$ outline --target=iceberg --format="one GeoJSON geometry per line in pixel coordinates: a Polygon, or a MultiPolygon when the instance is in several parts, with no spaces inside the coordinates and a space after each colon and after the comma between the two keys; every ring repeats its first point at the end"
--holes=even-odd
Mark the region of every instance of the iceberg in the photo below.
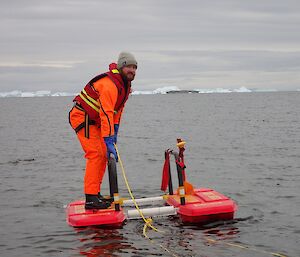
{"type": "Polygon", "coordinates": [[[174,86],[169,86],[171,87],[166,87],[158,88],[153,91],[154,94],[166,94],[171,91],[180,91],[180,89],[178,87],[174,86]]]}
{"type": "Polygon", "coordinates": [[[132,95],[136,95],[153,94],[166,94],[171,91],[180,91],[180,89],[178,87],[174,86],[169,86],[171,87],[166,87],[158,88],[152,91],[133,91],[132,95]]]}
{"type": "Polygon", "coordinates": [[[78,93],[63,92],[59,92],[51,93],[51,91],[49,90],[30,91],[23,92],[19,90],[13,90],[15,91],[7,92],[0,92],[0,98],[3,97],[37,97],[52,96],[56,97],[57,96],[74,96],[78,93]]]}
{"type": "MultiPolygon", "coordinates": [[[[198,93],[202,94],[215,93],[241,93],[262,92],[276,92],[279,90],[273,89],[259,89],[253,88],[249,89],[243,86],[239,88],[229,89],[231,88],[210,88],[205,89],[201,88],[195,89],[181,89],[176,86],[168,86],[164,87],[160,87],[156,89],[152,90],[133,90],[132,95],[150,95],[161,94],[180,93],[184,94],[189,93],[198,93]]],[[[14,90],[10,92],[0,92],[0,98],[3,97],[38,97],[51,96],[55,97],[64,96],[74,96],[78,93],[64,92],[57,92],[53,93],[49,90],[29,91],[25,92],[18,90],[14,90]]],[[[300,92],[300,89],[295,90],[300,92]]]]}
{"type": "Polygon", "coordinates": [[[242,88],[232,90],[235,92],[240,92],[242,93],[247,92],[245,93],[249,92],[253,92],[251,90],[245,87],[240,87],[242,88]]]}
{"type": "Polygon", "coordinates": [[[40,97],[47,96],[51,96],[51,91],[46,90],[44,91],[28,92],[22,92],[21,97],[40,97]]]}
{"type": "Polygon", "coordinates": [[[232,93],[232,90],[228,89],[218,88],[214,88],[216,89],[196,89],[200,92],[198,93],[232,93]]]}
{"type": "Polygon", "coordinates": [[[9,92],[0,92],[0,97],[21,97],[22,95],[22,91],[16,90],[9,92]]]}
{"type": "Polygon", "coordinates": [[[133,95],[147,95],[151,94],[152,96],[153,92],[154,91],[139,91],[135,90],[130,94],[133,95]]]}
{"type": "Polygon", "coordinates": [[[53,96],[74,96],[78,94],[79,93],[75,93],[63,92],[57,92],[50,95],[53,96]]]}

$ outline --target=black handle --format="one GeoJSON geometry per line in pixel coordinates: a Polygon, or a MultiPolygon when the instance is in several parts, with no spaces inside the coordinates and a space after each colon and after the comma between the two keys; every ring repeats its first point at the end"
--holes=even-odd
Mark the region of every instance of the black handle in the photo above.
{"type": "Polygon", "coordinates": [[[110,157],[108,161],[108,168],[109,180],[110,192],[110,196],[113,197],[115,205],[115,209],[116,211],[120,211],[120,207],[118,190],[117,171],[116,165],[116,161],[114,157],[110,157]]]}

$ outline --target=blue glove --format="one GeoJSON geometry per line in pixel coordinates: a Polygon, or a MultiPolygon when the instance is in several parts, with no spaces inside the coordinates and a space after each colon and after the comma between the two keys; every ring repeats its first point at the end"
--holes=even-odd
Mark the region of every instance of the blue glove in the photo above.
{"type": "Polygon", "coordinates": [[[109,136],[111,137],[104,137],[104,139],[107,149],[107,156],[108,160],[110,157],[111,152],[114,156],[117,163],[118,162],[118,158],[115,147],[114,146],[114,136],[109,136]]]}
{"type": "Polygon", "coordinates": [[[113,138],[114,136],[114,142],[116,145],[117,141],[117,136],[119,128],[119,124],[114,124],[114,133],[115,131],[113,138]]]}

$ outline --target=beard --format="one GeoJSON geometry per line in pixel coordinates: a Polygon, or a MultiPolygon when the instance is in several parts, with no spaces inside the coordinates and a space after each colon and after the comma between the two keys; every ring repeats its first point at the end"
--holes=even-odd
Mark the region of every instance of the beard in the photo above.
{"type": "Polygon", "coordinates": [[[133,81],[135,77],[135,74],[130,72],[126,75],[126,79],[129,81],[133,81]]]}
{"type": "Polygon", "coordinates": [[[131,72],[129,72],[125,74],[125,73],[121,71],[120,73],[123,78],[124,79],[129,82],[133,81],[135,77],[135,74],[131,72]]]}

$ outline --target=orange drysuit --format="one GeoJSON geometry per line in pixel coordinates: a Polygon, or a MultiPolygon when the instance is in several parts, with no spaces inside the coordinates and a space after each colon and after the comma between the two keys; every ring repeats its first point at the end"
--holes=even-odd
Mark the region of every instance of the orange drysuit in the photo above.
{"type": "MultiPolygon", "coordinates": [[[[114,136],[114,124],[119,124],[124,106],[117,112],[115,112],[115,108],[118,98],[118,90],[116,86],[110,78],[107,76],[97,81],[93,84],[94,89],[98,92],[99,96],[97,100],[100,105],[99,112],[100,120],[100,124],[90,125],[89,128],[89,136],[87,139],[84,128],[78,131],[77,136],[85,153],[86,163],[84,182],[84,193],[95,195],[100,192],[102,180],[105,172],[107,161],[107,152],[105,143],[103,137],[114,136]]],[[[79,106],[75,104],[70,112],[69,117],[70,123],[73,129],[77,128],[86,118],[86,112],[79,106]]]]}

